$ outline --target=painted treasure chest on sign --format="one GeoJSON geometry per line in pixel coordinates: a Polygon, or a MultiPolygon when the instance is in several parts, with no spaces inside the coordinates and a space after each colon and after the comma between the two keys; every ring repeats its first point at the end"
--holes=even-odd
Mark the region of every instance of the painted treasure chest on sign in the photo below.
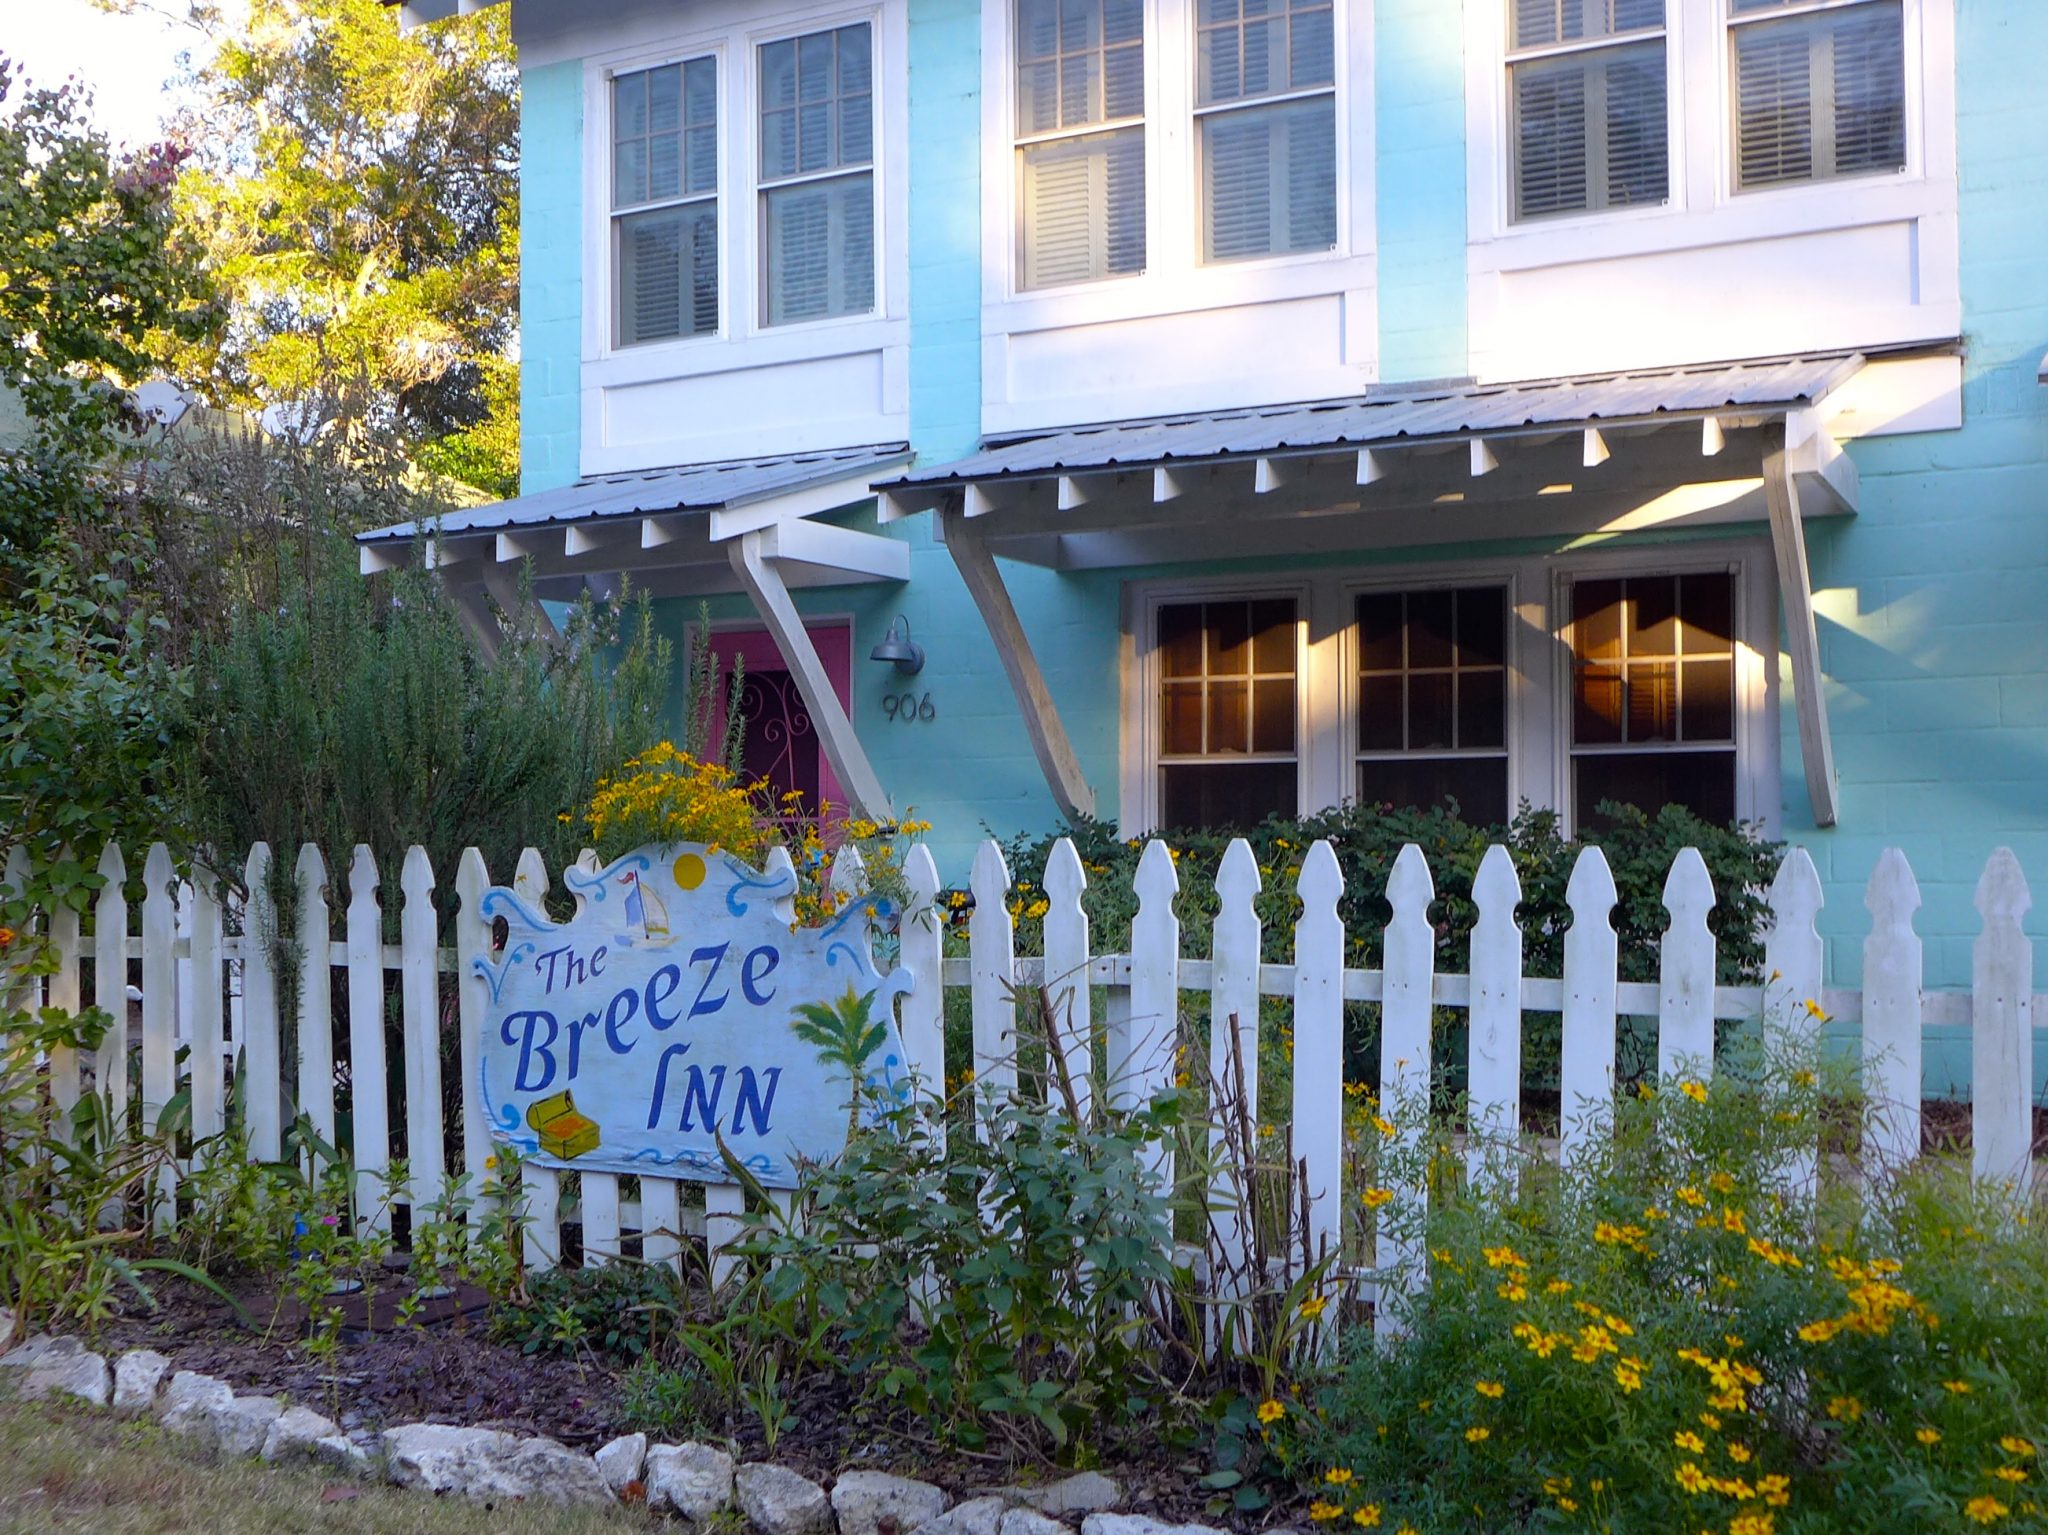
{"type": "Polygon", "coordinates": [[[566,869],[563,880],[580,899],[576,916],[559,924],[511,888],[494,886],[481,900],[480,915],[507,924],[504,948],[477,958],[466,982],[487,992],[475,1083],[492,1136],[540,1165],[720,1181],[728,1178],[720,1143],[767,1187],[793,1187],[803,1162],[828,1160],[844,1148],[851,1087],[843,1069],[826,1067],[790,1027],[798,1008],[873,992],[877,1017],[888,1019],[888,1039],[873,1058],[872,1081],[898,1100],[909,1092],[905,1055],[893,1018],[895,997],[910,988],[907,971],[879,972],[871,949],[875,896],[849,902],[820,928],[796,927],[784,913],[797,885],[793,870],[765,873],[699,844],[646,846],[599,869],[566,869]]]}

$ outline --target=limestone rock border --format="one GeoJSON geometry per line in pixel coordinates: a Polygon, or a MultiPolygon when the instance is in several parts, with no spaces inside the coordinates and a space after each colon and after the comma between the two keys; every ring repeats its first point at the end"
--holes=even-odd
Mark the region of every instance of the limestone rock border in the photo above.
{"type": "MultiPolygon", "coordinates": [[[[701,1443],[657,1444],[641,1433],[622,1435],[589,1455],[550,1438],[441,1423],[416,1423],[349,1432],[310,1407],[270,1395],[242,1394],[210,1375],[174,1369],[170,1360],[150,1349],[132,1349],[110,1360],[70,1336],[29,1337],[0,1356],[0,1377],[24,1400],[63,1396],[125,1416],[153,1415],[165,1429],[221,1453],[272,1462],[309,1461],[333,1472],[490,1504],[524,1499],[574,1507],[640,1501],[691,1526],[737,1516],[757,1535],[1015,1535],[1076,1535],[1057,1515],[1083,1515],[1079,1535],[1225,1535],[1221,1531],[1114,1511],[1123,1499],[1117,1481],[1098,1472],[1083,1472],[1043,1486],[998,1488],[956,1500],[934,1484],[868,1469],[847,1468],[825,1486],[771,1462],[738,1463],[724,1449],[701,1443]]],[[[0,1348],[13,1336],[13,1316],[0,1307],[0,1348]]]]}

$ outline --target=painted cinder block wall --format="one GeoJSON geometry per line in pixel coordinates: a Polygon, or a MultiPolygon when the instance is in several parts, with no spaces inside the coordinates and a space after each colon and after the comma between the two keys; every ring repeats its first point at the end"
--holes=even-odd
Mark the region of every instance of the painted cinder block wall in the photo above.
{"type": "MultiPolygon", "coordinates": [[[[1843,805],[1840,826],[1818,831],[1806,804],[1787,674],[1782,683],[1783,832],[1812,849],[1826,886],[1831,977],[1848,986],[1859,980],[1864,885],[1883,847],[1903,846],[1921,879],[1929,977],[1936,985],[1968,984],[1975,880],[1990,847],[2012,845],[2044,890],[2029,930],[2048,931],[2048,391],[2034,377],[2048,340],[2048,106],[2026,62],[2048,52],[2048,7],[1965,3],[1957,15],[1962,290],[1967,351],[1963,430],[1854,443],[1864,493],[1860,516],[1813,526],[1811,549],[1843,805]]],[[[927,518],[890,528],[913,548],[910,583],[798,594],[807,613],[851,614],[855,624],[854,719],[895,802],[937,823],[932,842],[946,876],[958,879],[984,826],[1004,834],[1057,820],[990,642],[927,518]],[[932,658],[914,685],[938,710],[930,724],[892,725],[881,711],[894,679],[864,656],[899,611],[932,658]]],[[[1376,0],[1375,13],[1380,371],[1388,383],[1468,374],[1462,6],[1457,0],[1376,0]]],[[[974,447],[980,423],[979,225],[980,21],[975,0],[911,0],[911,442],[927,462],[974,447]]],[[[1068,575],[1012,565],[1005,570],[1105,819],[1117,817],[1121,584],[1133,572],[1068,575]]],[[[573,218],[530,219],[523,265],[526,488],[563,483],[576,474],[579,280],[573,218]]],[[[571,61],[525,74],[523,189],[527,209],[575,209],[580,191],[580,67],[571,61]]],[[[662,622],[678,635],[695,602],[664,604],[662,622]]],[[[1957,1057],[1947,1048],[1930,1060],[1929,1080],[1940,1086],[1957,1057]]],[[[714,616],[742,620],[745,607],[725,601],[714,616]]],[[[1374,554],[1384,564],[1425,551],[1374,554]]]]}

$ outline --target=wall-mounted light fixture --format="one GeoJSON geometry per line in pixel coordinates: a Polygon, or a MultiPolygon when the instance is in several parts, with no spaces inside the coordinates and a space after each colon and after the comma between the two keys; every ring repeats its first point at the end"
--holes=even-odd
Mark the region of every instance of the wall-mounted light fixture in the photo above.
{"type": "Polygon", "coordinates": [[[921,670],[925,660],[925,650],[911,639],[907,619],[899,614],[889,625],[882,640],[870,653],[870,659],[878,662],[893,663],[897,670],[904,675],[915,675],[921,670]]]}

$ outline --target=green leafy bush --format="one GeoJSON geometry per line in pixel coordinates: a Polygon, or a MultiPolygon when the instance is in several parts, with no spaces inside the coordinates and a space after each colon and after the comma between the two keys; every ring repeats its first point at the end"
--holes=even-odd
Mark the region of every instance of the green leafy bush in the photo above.
{"type": "Polygon", "coordinates": [[[1265,1428],[1304,1478],[1313,1520],[1424,1533],[1594,1529],[1798,1535],[2048,1528],[2038,1500],[2048,1416],[2048,1244],[2035,1211],[1998,1189],[1971,1189],[1961,1169],[1929,1163],[1868,1186],[1853,1165],[1823,1159],[1816,1180],[1792,1175],[1842,1101],[1837,1087],[1799,1063],[1731,1073],[1620,1102],[1614,1136],[1561,1173],[1537,1155],[1440,1199],[1427,1220],[1432,1272],[1401,1339],[1385,1347],[1357,1338],[1334,1387],[1265,1428]]]}

